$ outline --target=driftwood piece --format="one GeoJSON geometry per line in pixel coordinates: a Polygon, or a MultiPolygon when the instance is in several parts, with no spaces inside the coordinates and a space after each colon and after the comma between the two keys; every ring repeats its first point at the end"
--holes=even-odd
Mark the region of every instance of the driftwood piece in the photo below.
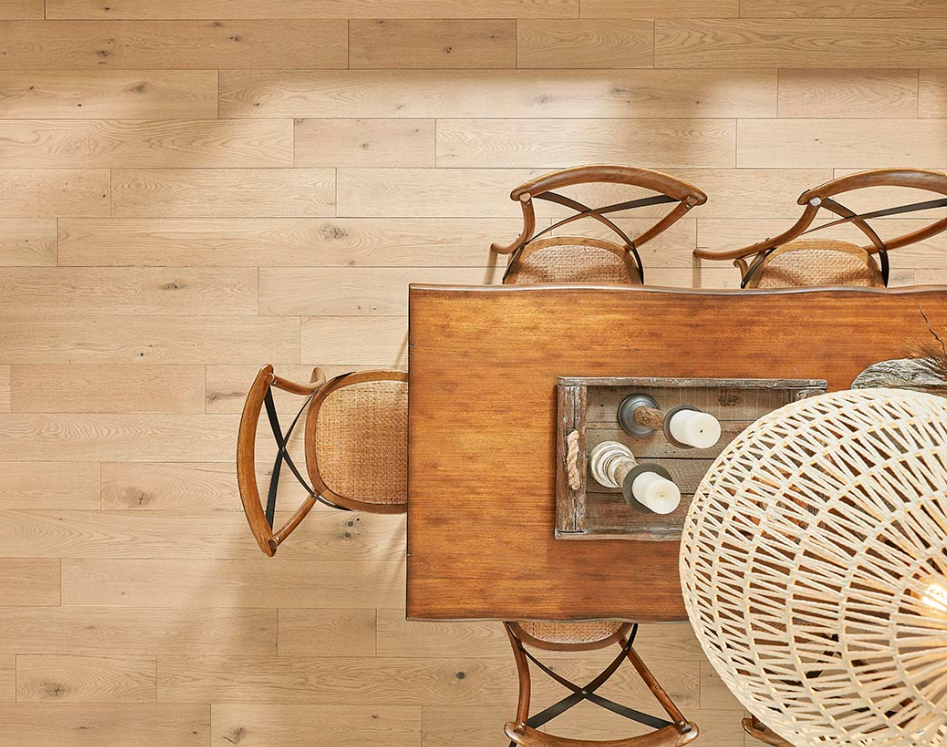
{"type": "Polygon", "coordinates": [[[851,384],[851,389],[878,388],[890,388],[914,390],[947,396],[947,382],[939,372],[932,358],[902,358],[875,363],[862,371],[851,384]]]}

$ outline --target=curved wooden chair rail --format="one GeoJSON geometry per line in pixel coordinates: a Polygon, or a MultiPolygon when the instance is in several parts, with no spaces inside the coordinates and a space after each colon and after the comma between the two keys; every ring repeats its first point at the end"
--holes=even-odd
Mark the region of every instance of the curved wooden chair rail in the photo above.
{"type": "Polygon", "coordinates": [[[515,720],[506,724],[504,730],[512,746],[533,747],[681,747],[697,739],[699,732],[698,727],[686,719],[632,647],[637,626],[625,622],[612,634],[595,641],[580,643],[559,643],[542,640],[527,633],[520,623],[504,623],[515,657],[519,681],[519,695],[515,720]],[[582,740],[560,737],[537,729],[582,700],[587,700],[628,718],[655,727],[655,731],[634,737],[607,741],[582,740]],[[545,650],[582,651],[617,645],[621,648],[618,656],[600,675],[584,686],[575,685],[551,670],[526,651],[525,644],[545,650]],[[595,690],[611,677],[626,657],[667,712],[670,722],[620,706],[596,694],[595,690]],[[530,660],[548,675],[572,691],[571,695],[531,718],[529,714],[531,694],[530,660]]]}
{"type": "Polygon", "coordinates": [[[405,507],[367,503],[339,495],[328,489],[318,470],[314,442],[319,410],[328,395],[346,386],[373,381],[386,380],[407,381],[407,374],[400,371],[368,371],[338,376],[327,382],[319,368],[314,369],[311,383],[307,385],[294,383],[275,375],[272,365],[267,364],[260,370],[249,390],[242,413],[237,440],[237,474],[239,491],[245,514],[252,533],[262,551],[268,556],[274,556],[278,548],[308,514],[318,501],[332,508],[361,510],[382,513],[403,512],[405,507]],[[303,405],[307,412],[305,434],[306,468],[313,487],[308,486],[300,475],[296,475],[309,494],[285,524],[275,530],[268,518],[260,497],[256,472],[256,439],[260,415],[272,387],[309,398],[303,405]]]}
{"type": "Polygon", "coordinates": [[[882,275],[886,286],[888,273],[887,252],[931,237],[947,230],[947,218],[940,219],[923,228],[883,241],[867,221],[885,215],[907,213],[947,206],[947,202],[941,199],[858,214],[833,199],[839,195],[857,190],[878,187],[902,187],[928,191],[947,196],[947,175],[937,172],[914,169],[883,169],[857,173],[829,181],[802,193],[796,202],[804,207],[802,215],[795,224],[781,234],[742,248],[726,250],[702,248],[695,249],[694,254],[697,258],[715,260],[732,260],[744,276],[743,285],[769,254],[806,234],[841,224],[852,223],[866,235],[870,243],[861,247],[866,253],[880,255],[882,275]],[[826,225],[809,228],[823,207],[840,217],[826,225]]]}
{"type": "MultiPolygon", "coordinates": [[[[681,218],[692,208],[707,201],[707,195],[692,185],[666,174],[645,169],[613,165],[595,165],[567,169],[550,173],[524,183],[513,190],[510,197],[521,205],[524,223],[523,230],[511,244],[493,243],[491,249],[494,253],[511,255],[504,283],[524,256],[524,249],[531,243],[555,229],[583,218],[591,218],[606,226],[620,239],[621,243],[592,240],[581,237],[562,237],[559,244],[576,244],[609,249],[620,256],[625,255],[630,270],[634,269],[636,282],[644,282],[644,273],[638,248],[662,233],[681,218]],[[645,189],[659,193],[653,197],[594,208],[559,194],[555,190],[575,185],[593,183],[621,184],[645,189]],[[633,240],[612,221],[606,217],[607,213],[667,202],[678,202],[670,212],[633,240]],[[551,201],[569,208],[576,212],[537,233],[535,211],[533,203],[535,199],[551,201]]],[[[548,247],[551,238],[543,240],[548,247]]]]}
{"type": "Polygon", "coordinates": [[[743,726],[746,733],[762,743],[770,745],[773,747],[794,747],[791,743],[781,738],[763,724],[755,717],[743,718],[743,726]]]}

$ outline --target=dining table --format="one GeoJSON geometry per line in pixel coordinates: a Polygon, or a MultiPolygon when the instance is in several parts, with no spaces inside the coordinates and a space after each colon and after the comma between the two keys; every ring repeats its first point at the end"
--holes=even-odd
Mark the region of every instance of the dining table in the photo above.
{"type": "Polygon", "coordinates": [[[561,377],[666,377],[824,380],[829,391],[849,388],[860,371],[877,362],[944,352],[947,338],[947,288],[926,286],[899,288],[811,288],[768,290],[697,290],[634,286],[441,286],[417,284],[409,289],[409,335],[407,617],[418,620],[549,620],[618,619],[641,622],[686,620],[679,576],[679,540],[655,541],[610,538],[576,541],[556,538],[557,383],[561,377]]]}

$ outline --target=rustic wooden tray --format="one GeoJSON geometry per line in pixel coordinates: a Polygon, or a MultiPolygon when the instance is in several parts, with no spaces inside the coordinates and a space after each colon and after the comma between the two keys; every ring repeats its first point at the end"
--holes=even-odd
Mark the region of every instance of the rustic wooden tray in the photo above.
{"type": "Polygon", "coordinates": [[[609,378],[559,377],[558,382],[556,539],[619,539],[643,541],[671,541],[680,539],[684,518],[694,493],[711,463],[731,440],[756,419],[788,403],[826,392],[825,380],[762,379],[609,378]],[[594,446],[607,439],[629,445],[639,462],[656,463],[669,471],[682,492],[681,506],[668,516],[655,514],[642,507],[633,508],[626,504],[620,490],[601,487],[588,473],[588,454],[594,446]],[[644,393],[654,398],[662,409],[668,410],[678,405],[689,404],[710,413],[720,420],[722,428],[721,440],[711,449],[682,449],[669,444],[660,430],[646,438],[635,438],[622,431],[617,420],[618,406],[629,394],[644,393]],[[570,487],[567,475],[567,436],[577,430],[580,480],[577,489],[570,487]]]}

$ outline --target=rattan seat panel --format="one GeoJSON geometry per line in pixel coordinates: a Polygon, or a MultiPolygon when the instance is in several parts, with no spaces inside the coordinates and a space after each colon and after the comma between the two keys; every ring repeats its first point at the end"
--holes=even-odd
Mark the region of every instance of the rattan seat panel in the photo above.
{"type": "Polygon", "coordinates": [[[520,260],[515,275],[510,282],[517,284],[588,283],[621,284],[636,284],[623,260],[613,252],[598,247],[573,244],[565,244],[538,248],[520,260]]]}
{"type": "Polygon", "coordinates": [[[845,286],[883,287],[884,283],[874,261],[865,250],[851,243],[837,240],[807,240],[789,243],[775,251],[759,270],[759,281],[756,288],[784,288],[840,285],[845,286]]]}
{"type": "Polygon", "coordinates": [[[359,383],[341,387],[330,393],[321,404],[315,432],[316,455],[319,471],[327,487],[338,495],[367,503],[384,504],[403,504],[407,502],[407,382],[383,380],[359,383]]]}
{"type": "Polygon", "coordinates": [[[522,622],[518,623],[521,630],[526,634],[536,639],[547,643],[569,645],[573,644],[577,645],[590,644],[605,640],[619,631],[624,623],[617,621],[579,621],[577,622],[522,622]]]}

